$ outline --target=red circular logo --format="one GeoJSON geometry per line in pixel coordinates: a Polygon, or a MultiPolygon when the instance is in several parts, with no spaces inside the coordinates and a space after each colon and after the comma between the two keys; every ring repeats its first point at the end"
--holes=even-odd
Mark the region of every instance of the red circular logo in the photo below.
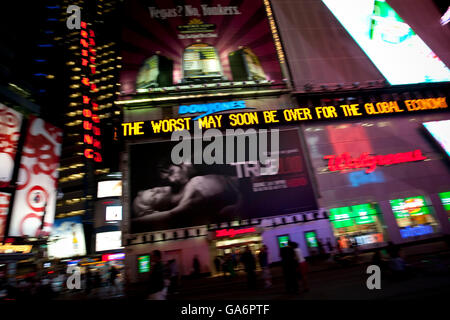
{"type": "Polygon", "coordinates": [[[48,200],[48,195],[46,191],[40,186],[34,186],[28,191],[27,198],[26,196],[28,206],[32,209],[37,212],[43,212],[45,209],[46,204],[48,200]]]}

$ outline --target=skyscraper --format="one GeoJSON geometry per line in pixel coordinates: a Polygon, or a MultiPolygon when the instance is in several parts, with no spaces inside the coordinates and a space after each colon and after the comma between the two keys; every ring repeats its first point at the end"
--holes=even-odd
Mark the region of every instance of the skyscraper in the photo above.
{"type": "MultiPolygon", "coordinates": [[[[93,199],[95,195],[97,178],[102,175],[118,169],[118,155],[114,148],[119,146],[113,141],[114,135],[113,127],[115,118],[120,119],[120,112],[115,106],[114,102],[119,90],[117,75],[121,67],[120,58],[117,53],[117,41],[118,33],[115,28],[115,18],[120,1],[80,1],[63,1],[60,12],[65,24],[66,20],[70,14],[66,13],[68,5],[78,5],[81,9],[81,29],[70,30],[66,28],[61,40],[64,48],[64,89],[65,97],[63,102],[65,111],[63,119],[64,136],[59,183],[61,197],[57,205],[56,219],[77,215],[83,215],[87,234],[89,234],[93,213],[93,199]]],[[[89,237],[86,245],[90,248],[89,237]]]]}

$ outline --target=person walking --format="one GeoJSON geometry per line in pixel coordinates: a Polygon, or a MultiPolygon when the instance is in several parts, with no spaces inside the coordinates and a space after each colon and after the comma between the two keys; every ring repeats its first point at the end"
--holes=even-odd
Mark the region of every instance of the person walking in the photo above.
{"type": "Polygon", "coordinates": [[[280,248],[280,254],[282,261],[283,277],[284,275],[285,285],[287,293],[298,293],[298,285],[297,272],[296,274],[297,268],[297,263],[292,241],[289,241],[287,246],[280,248]]]}
{"type": "Polygon", "coordinates": [[[248,289],[255,289],[256,287],[256,276],[255,272],[256,266],[255,258],[252,253],[249,247],[246,247],[246,249],[242,256],[241,260],[244,265],[245,271],[247,274],[248,289]]]}
{"type": "Polygon", "coordinates": [[[149,276],[148,297],[149,300],[166,300],[166,293],[167,289],[165,284],[164,267],[162,261],[161,253],[159,250],[155,250],[152,252],[151,259],[152,263],[150,277],[149,276]]]}
{"type": "Polygon", "coordinates": [[[327,243],[326,243],[328,250],[328,252],[331,256],[334,252],[334,247],[331,242],[331,239],[329,238],[327,238],[327,243]]]}
{"type": "Polygon", "coordinates": [[[193,259],[193,271],[194,269],[193,273],[196,278],[198,278],[200,275],[200,263],[197,255],[195,255],[193,259]]]}
{"type": "Polygon", "coordinates": [[[309,287],[307,279],[308,266],[301,249],[296,242],[293,242],[293,247],[296,255],[296,259],[298,263],[298,269],[297,269],[300,276],[302,282],[303,290],[306,292],[310,290],[309,287]]]}
{"type": "Polygon", "coordinates": [[[115,293],[117,293],[118,289],[117,284],[117,277],[119,273],[119,271],[113,266],[112,265],[109,271],[109,279],[110,291],[112,291],[115,293]]]}
{"type": "Polygon", "coordinates": [[[173,259],[169,261],[168,268],[170,284],[168,290],[169,294],[177,294],[178,292],[178,278],[179,276],[178,267],[175,259],[173,259]]]}
{"type": "Polygon", "coordinates": [[[217,274],[219,274],[221,270],[221,265],[222,263],[220,258],[218,257],[220,256],[216,256],[214,260],[215,269],[217,274]]]}
{"type": "Polygon", "coordinates": [[[262,275],[264,282],[264,288],[268,288],[272,286],[271,277],[270,271],[268,263],[268,252],[267,247],[265,244],[261,249],[259,255],[258,254],[259,263],[261,267],[262,271],[262,275]]]}

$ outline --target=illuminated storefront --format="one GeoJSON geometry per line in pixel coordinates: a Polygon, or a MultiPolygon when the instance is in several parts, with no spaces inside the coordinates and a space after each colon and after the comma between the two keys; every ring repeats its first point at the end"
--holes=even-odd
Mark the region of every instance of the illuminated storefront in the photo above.
{"type": "Polygon", "coordinates": [[[333,227],[335,237],[341,248],[349,248],[354,243],[360,246],[383,242],[385,239],[382,217],[380,210],[377,204],[371,203],[363,204],[337,208],[331,208],[329,211],[329,218],[333,227]]]}
{"type": "Polygon", "coordinates": [[[450,221],[450,192],[442,192],[444,193],[439,193],[439,196],[441,200],[443,206],[447,213],[448,218],[450,221]]]}
{"type": "Polygon", "coordinates": [[[399,199],[389,200],[396,219],[402,238],[412,237],[427,234],[431,234],[437,231],[438,225],[432,213],[432,208],[427,203],[424,196],[419,196],[415,197],[410,197],[403,199],[399,199]]]}
{"type": "MultiPolygon", "coordinates": [[[[450,231],[445,204],[447,199],[445,191],[449,188],[450,176],[447,165],[446,130],[445,123],[449,120],[447,98],[430,98],[413,99],[414,95],[406,89],[400,90],[388,89],[385,94],[378,96],[386,102],[376,102],[377,95],[362,91],[351,96],[341,94],[331,95],[299,96],[299,105],[308,105],[326,104],[328,109],[336,109],[336,117],[332,121],[305,123],[303,128],[310,158],[320,193],[319,206],[327,209],[334,235],[341,247],[345,249],[355,243],[363,249],[384,246],[389,241],[401,243],[438,237],[450,231]],[[352,105],[359,111],[364,110],[355,120],[348,117],[349,113],[339,114],[340,109],[346,111],[352,105]]],[[[413,94],[423,94],[419,91],[413,94]]]]}

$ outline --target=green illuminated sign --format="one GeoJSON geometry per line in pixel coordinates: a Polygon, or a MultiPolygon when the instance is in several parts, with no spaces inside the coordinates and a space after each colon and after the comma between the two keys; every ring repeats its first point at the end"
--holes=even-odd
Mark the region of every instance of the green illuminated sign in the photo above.
{"type": "Polygon", "coordinates": [[[418,216],[428,214],[430,214],[430,212],[425,199],[423,196],[418,196],[416,197],[410,197],[402,199],[398,199],[390,200],[391,207],[397,219],[405,218],[411,216],[418,216]]]}
{"type": "Polygon", "coordinates": [[[358,205],[336,208],[330,209],[330,220],[335,228],[340,228],[353,226],[355,224],[359,225],[363,224],[374,223],[375,221],[374,217],[377,213],[377,211],[373,204],[362,204],[358,205]]]}
{"type": "Polygon", "coordinates": [[[440,198],[445,209],[445,210],[450,211],[450,192],[442,192],[444,193],[439,193],[440,198]]]}
{"type": "Polygon", "coordinates": [[[146,256],[142,256],[138,257],[138,269],[139,273],[143,273],[151,271],[150,270],[150,256],[148,255],[144,255],[146,256]]]}
{"type": "Polygon", "coordinates": [[[375,208],[370,204],[360,204],[362,205],[358,205],[352,206],[352,211],[354,215],[356,224],[360,225],[363,224],[371,223],[375,223],[374,214],[375,216],[377,212],[375,208]]]}
{"type": "Polygon", "coordinates": [[[318,247],[317,240],[317,236],[315,231],[308,231],[310,232],[305,232],[305,236],[307,244],[307,245],[309,248],[313,248],[318,247]]]}
{"type": "Polygon", "coordinates": [[[288,235],[283,235],[285,236],[278,236],[278,243],[280,248],[285,247],[288,245],[288,242],[290,239],[288,235]]]}
{"type": "Polygon", "coordinates": [[[351,218],[352,213],[350,207],[343,207],[339,208],[336,208],[330,209],[330,220],[331,220],[334,227],[335,228],[341,228],[346,227],[353,226],[353,222],[351,218]]]}

